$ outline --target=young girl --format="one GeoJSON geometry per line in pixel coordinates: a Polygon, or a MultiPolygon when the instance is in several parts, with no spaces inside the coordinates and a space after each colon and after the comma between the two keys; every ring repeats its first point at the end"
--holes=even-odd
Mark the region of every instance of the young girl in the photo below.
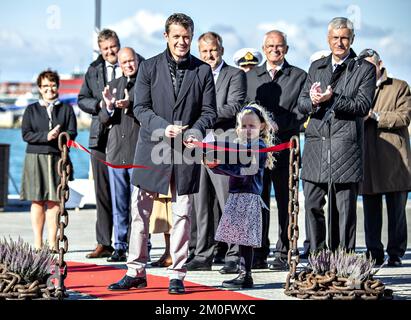
{"type": "MultiPolygon", "coordinates": [[[[263,185],[263,177],[264,167],[272,168],[274,160],[271,153],[251,152],[249,163],[223,164],[218,161],[212,162],[205,160],[205,164],[216,174],[230,175],[229,184],[229,196],[222,216],[216,232],[215,240],[230,243],[240,244],[240,274],[234,279],[222,282],[222,286],[226,288],[239,289],[253,287],[253,280],[251,274],[254,247],[261,247],[262,229],[262,209],[263,203],[261,196],[263,185]]],[[[243,108],[237,116],[237,128],[238,141],[241,145],[239,149],[257,150],[272,146],[274,130],[265,110],[257,104],[250,104],[243,108]]]]}

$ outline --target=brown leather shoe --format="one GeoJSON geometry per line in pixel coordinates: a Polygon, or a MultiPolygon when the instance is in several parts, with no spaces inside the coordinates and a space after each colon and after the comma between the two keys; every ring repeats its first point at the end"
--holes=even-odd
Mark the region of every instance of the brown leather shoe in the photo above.
{"type": "Polygon", "coordinates": [[[170,255],[163,255],[158,261],[151,263],[151,266],[154,267],[167,267],[171,265],[172,263],[172,259],[170,255]]]}
{"type": "Polygon", "coordinates": [[[104,246],[100,244],[98,244],[94,251],[86,255],[86,258],[90,258],[88,259],[95,258],[99,258],[110,257],[112,253],[114,250],[114,248],[110,246],[104,246]]]}

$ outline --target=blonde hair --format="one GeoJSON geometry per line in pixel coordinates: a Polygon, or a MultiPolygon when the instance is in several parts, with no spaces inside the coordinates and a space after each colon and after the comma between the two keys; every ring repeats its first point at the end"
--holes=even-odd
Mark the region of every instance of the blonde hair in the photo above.
{"type": "MultiPolygon", "coordinates": [[[[237,124],[236,128],[237,132],[241,128],[242,124],[242,119],[245,115],[254,113],[259,118],[260,122],[265,124],[264,128],[260,132],[260,137],[265,143],[266,147],[270,147],[274,145],[275,136],[274,131],[275,133],[273,121],[268,115],[267,111],[262,107],[256,103],[249,103],[241,109],[241,110],[237,115],[237,124]]],[[[271,152],[267,152],[267,159],[265,165],[266,168],[272,169],[275,161],[274,157],[271,152]]]]}

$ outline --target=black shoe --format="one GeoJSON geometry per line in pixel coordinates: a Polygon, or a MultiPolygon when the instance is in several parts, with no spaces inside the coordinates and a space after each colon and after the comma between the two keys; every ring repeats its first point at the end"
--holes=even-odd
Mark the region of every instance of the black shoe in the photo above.
{"type": "Polygon", "coordinates": [[[215,258],[214,256],[213,263],[213,264],[220,265],[224,265],[225,263],[225,258],[223,257],[216,256],[215,258]]]}
{"type": "Polygon", "coordinates": [[[225,288],[236,289],[253,288],[253,280],[251,274],[251,272],[240,272],[240,273],[236,278],[231,280],[223,281],[222,286],[225,288]]]}
{"type": "Polygon", "coordinates": [[[127,260],[126,253],[124,250],[115,250],[111,257],[107,258],[107,262],[125,262],[127,260]]]}
{"type": "Polygon", "coordinates": [[[254,259],[252,267],[252,269],[266,269],[268,268],[268,264],[266,259],[258,258],[256,259],[254,259]]]}
{"type": "Polygon", "coordinates": [[[211,271],[211,264],[208,264],[210,263],[200,261],[195,258],[185,265],[188,271],[211,271]]]}
{"type": "Polygon", "coordinates": [[[388,260],[388,266],[393,267],[400,267],[402,266],[402,262],[400,257],[394,256],[390,256],[388,260]]]}
{"type": "Polygon", "coordinates": [[[169,283],[169,287],[168,292],[170,294],[185,294],[185,289],[183,281],[178,279],[171,279],[169,283]]]}
{"type": "Polygon", "coordinates": [[[287,261],[283,258],[279,257],[275,257],[272,264],[270,264],[269,268],[270,270],[281,271],[288,270],[288,265],[287,261]]]}
{"type": "Polygon", "coordinates": [[[375,260],[375,266],[379,266],[383,264],[384,262],[384,253],[383,251],[379,252],[372,252],[368,250],[367,250],[366,254],[366,258],[375,260]]]}
{"type": "Polygon", "coordinates": [[[130,289],[134,287],[135,288],[143,288],[147,286],[147,282],[145,277],[132,277],[125,275],[121,280],[116,283],[109,285],[107,289],[113,291],[125,291],[130,289]]]}
{"type": "Polygon", "coordinates": [[[238,274],[240,271],[239,267],[237,263],[233,261],[227,261],[225,264],[219,271],[222,274],[238,274]]]}
{"type": "Polygon", "coordinates": [[[192,253],[190,253],[186,261],[186,265],[187,264],[195,258],[195,255],[192,253]]]}

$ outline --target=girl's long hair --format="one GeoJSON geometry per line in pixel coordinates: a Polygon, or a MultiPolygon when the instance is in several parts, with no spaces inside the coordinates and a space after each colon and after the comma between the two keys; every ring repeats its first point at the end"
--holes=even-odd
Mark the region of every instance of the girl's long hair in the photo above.
{"type": "MultiPolygon", "coordinates": [[[[276,126],[274,122],[268,115],[267,111],[262,107],[256,103],[250,103],[245,106],[242,109],[237,115],[237,124],[236,128],[237,132],[241,128],[242,120],[244,115],[253,113],[257,115],[261,122],[265,124],[264,128],[260,132],[260,137],[265,143],[266,147],[270,147],[274,145],[275,139],[275,131],[274,127],[276,126]]],[[[265,165],[266,168],[272,169],[274,166],[275,159],[272,152],[267,152],[267,159],[265,165]]]]}

